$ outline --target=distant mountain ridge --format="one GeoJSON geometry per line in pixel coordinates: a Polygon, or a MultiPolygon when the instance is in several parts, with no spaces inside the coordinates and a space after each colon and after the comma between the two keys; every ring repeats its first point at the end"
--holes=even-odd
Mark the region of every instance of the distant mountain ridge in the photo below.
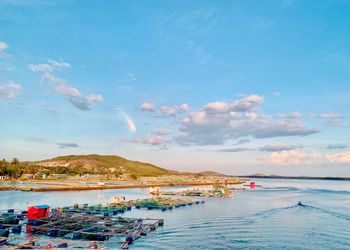
{"type": "Polygon", "coordinates": [[[50,159],[33,162],[29,163],[39,166],[46,167],[59,167],[66,168],[73,171],[78,172],[96,174],[124,175],[123,174],[138,176],[157,176],[167,174],[175,174],[178,172],[169,170],[156,166],[152,164],[129,160],[125,158],[119,156],[113,155],[104,155],[90,154],[88,155],[73,155],[61,156],[50,159]]]}

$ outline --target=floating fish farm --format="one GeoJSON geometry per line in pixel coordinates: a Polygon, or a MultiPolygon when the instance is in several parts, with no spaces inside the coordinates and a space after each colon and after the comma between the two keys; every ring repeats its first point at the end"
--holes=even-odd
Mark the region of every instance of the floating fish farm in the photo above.
{"type": "Polygon", "coordinates": [[[198,204],[203,203],[199,201],[194,202],[187,200],[178,200],[166,198],[158,198],[154,199],[147,199],[122,202],[119,204],[97,205],[90,206],[87,204],[51,209],[48,205],[33,206],[24,211],[11,209],[4,211],[0,211],[0,249],[26,249],[55,248],[67,248],[104,249],[113,248],[126,249],[136,240],[149,234],[164,224],[164,219],[136,218],[131,218],[123,217],[120,215],[133,208],[139,209],[143,208],[148,209],[160,209],[163,211],[170,210],[175,207],[198,204]]]}

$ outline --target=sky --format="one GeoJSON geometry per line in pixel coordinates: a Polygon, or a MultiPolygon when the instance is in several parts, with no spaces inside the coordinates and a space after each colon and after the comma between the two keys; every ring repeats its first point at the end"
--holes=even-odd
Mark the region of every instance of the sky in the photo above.
{"type": "Polygon", "coordinates": [[[235,175],[263,173],[268,174],[322,176],[350,176],[350,2],[346,0],[303,1],[295,0],[270,0],[214,1],[202,0],[172,1],[52,0],[0,0],[0,157],[9,159],[16,157],[20,160],[40,160],[60,155],[89,154],[119,155],[129,159],[149,162],[165,168],[183,171],[197,171],[210,170],[235,175]]]}

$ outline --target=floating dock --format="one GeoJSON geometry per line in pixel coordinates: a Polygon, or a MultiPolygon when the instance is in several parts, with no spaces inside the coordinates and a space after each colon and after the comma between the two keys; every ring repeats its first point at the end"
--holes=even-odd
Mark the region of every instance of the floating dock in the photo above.
{"type": "Polygon", "coordinates": [[[135,200],[131,201],[122,201],[117,204],[97,205],[92,205],[84,204],[52,209],[46,205],[33,206],[28,208],[28,210],[21,210],[9,209],[5,211],[0,211],[0,249],[26,249],[55,248],[82,248],[86,249],[90,248],[107,249],[108,245],[114,248],[126,249],[136,240],[147,235],[155,230],[159,227],[164,225],[164,219],[138,218],[133,218],[121,217],[120,215],[133,208],[140,209],[159,209],[163,211],[169,210],[183,206],[204,203],[204,201],[192,201],[188,199],[173,199],[161,197],[135,200]]]}

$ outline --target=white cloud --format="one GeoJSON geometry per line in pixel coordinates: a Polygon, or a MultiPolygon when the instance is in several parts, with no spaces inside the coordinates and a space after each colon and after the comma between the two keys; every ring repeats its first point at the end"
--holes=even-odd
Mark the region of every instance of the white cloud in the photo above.
{"type": "Polygon", "coordinates": [[[290,112],[292,113],[283,114],[279,114],[278,116],[279,118],[290,119],[300,119],[302,118],[302,114],[298,112],[290,112]]]}
{"type": "Polygon", "coordinates": [[[290,150],[286,151],[274,152],[264,159],[267,165],[286,166],[301,166],[310,165],[333,164],[346,165],[350,164],[350,151],[343,152],[339,153],[321,153],[317,151],[306,152],[298,150],[290,150]]]}
{"type": "Polygon", "coordinates": [[[157,130],[154,134],[162,136],[163,135],[168,135],[172,133],[172,131],[168,129],[161,128],[157,130]]]}
{"type": "Polygon", "coordinates": [[[276,97],[280,96],[280,93],[275,91],[271,94],[276,97]]]}
{"type": "Polygon", "coordinates": [[[10,55],[6,53],[7,48],[9,47],[8,44],[4,43],[6,42],[0,41],[0,56],[5,57],[5,58],[10,57],[10,55]]]}
{"type": "Polygon", "coordinates": [[[189,111],[189,109],[190,109],[188,104],[186,103],[184,103],[180,105],[179,108],[180,110],[185,111],[189,111]]]}
{"type": "Polygon", "coordinates": [[[205,109],[208,111],[221,112],[226,112],[230,109],[230,105],[228,103],[222,102],[212,102],[207,104],[205,109]]]}
{"type": "Polygon", "coordinates": [[[65,79],[59,77],[53,72],[57,68],[68,68],[72,66],[62,60],[59,61],[49,60],[48,59],[49,63],[43,64],[33,64],[27,65],[31,71],[41,73],[42,81],[50,85],[54,91],[65,96],[70,103],[75,107],[81,110],[90,110],[93,103],[101,102],[104,100],[102,96],[93,94],[88,96],[83,95],[78,89],[70,85],[68,81],[65,79]]]}
{"type": "Polygon", "coordinates": [[[155,110],[154,104],[148,102],[144,102],[143,104],[142,102],[141,109],[143,111],[145,111],[154,112],[155,110]]]}
{"type": "Polygon", "coordinates": [[[134,133],[135,131],[136,133],[137,129],[135,123],[131,117],[127,114],[124,112],[122,112],[122,114],[125,120],[130,131],[134,133]]]}
{"type": "MultiPolygon", "coordinates": [[[[209,103],[199,110],[191,112],[181,119],[179,130],[180,134],[175,140],[181,144],[195,144],[200,145],[223,144],[228,141],[242,137],[268,138],[286,136],[304,136],[317,133],[317,130],[305,127],[300,119],[274,119],[270,116],[254,109],[254,107],[263,102],[263,98],[255,95],[251,95],[235,101],[233,103],[219,102],[213,102],[209,103]]],[[[293,117],[300,117],[295,113],[293,117]]]]}
{"type": "Polygon", "coordinates": [[[295,150],[287,150],[289,151],[272,152],[271,155],[266,158],[265,157],[265,162],[269,165],[284,166],[288,166],[307,165],[314,164],[320,161],[321,155],[319,152],[315,151],[310,152],[306,152],[295,150]]]}
{"type": "Polygon", "coordinates": [[[92,103],[96,102],[100,102],[104,101],[104,98],[100,95],[90,95],[86,97],[89,102],[92,103]]]}
{"type": "Polygon", "coordinates": [[[264,102],[264,98],[261,96],[255,95],[251,95],[249,96],[242,98],[244,99],[236,100],[232,108],[233,111],[243,112],[247,111],[251,109],[255,106],[264,102]]]}
{"type": "Polygon", "coordinates": [[[162,106],[159,111],[160,111],[161,114],[171,116],[175,116],[181,112],[188,111],[189,109],[189,105],[185,103],[184,103],[179,106],[162,106]]]}
{"type": "Polygon", "coordinates": [[[29,69],[34,72],[39,72],[48,74],[48,72],[52,72],[53,71],[53,67],[51,65],[47,64],[32,64],[28,65],[29,69]]]}
{"type": "Polygon", "coordinates": [[[73,97],[80,97],[82,94],[79,90],[71,86],[64,84],[58,84],[54,86],[54,90],[57,92],[62,94],[66,96],[73,97]]]}
{"type": "Polygon", "coordinates": [[[51,65],[55,67],[64,68],[68,68],[72,66],[70,64],[66,62],[61,59],[60,61],[57,61],[49,59],[50,60],[48,60],[51,65]]]}
{"type": "Polygon", "coordinates": [[[155,134],[150,134],[143,137],[127,139],[123,140],[126,142],[133,143],[137,143],[150,145],[157,146],[162,145],[165,143],[169,142],[171,140],[162,137],[162,136],[155,134]]]}
{"type": "Polygon", "coordinates": [[[326,154],[326,157],[329,162],[336,164],[350,164],[350,151],[345,152],[332,154],[326,154]]]}
{"type": "Polygon", "coordinates": [[[323,119],[331,120],[335,120],[342,119],[342,116],[339,115],[334,113],[321,113],[319,117],[323,119]]]}
{"type": "Polygon", "coordinates": [[[165,114],[171,116],[175,116],[179,111],[177,107],[175,106],[169,107],[171,106],[163,106],[160,108],[160,112],[163,114],[165,114]]]}
{"type": "Polygon", "coordinates": [[[12,81],[8,81],[7,83],[0,83],[0,98],[7,99],[12,99],[16,97],[19,93],[21,91],[22,87],[21,85],[12,81]]]}

